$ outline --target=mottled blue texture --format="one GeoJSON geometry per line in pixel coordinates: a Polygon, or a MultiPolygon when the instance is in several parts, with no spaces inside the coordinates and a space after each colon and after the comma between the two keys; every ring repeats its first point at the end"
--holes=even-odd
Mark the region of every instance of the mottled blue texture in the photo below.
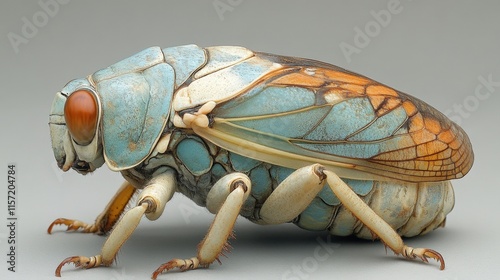
{"type": "Polygon", "coordinates": [[[181,160],[188,170],[194,175],[198,176],[203,174],[209,171],[212,166],[212,158],[206,147],[203,142],[198,140],[195,138],[186,138],[179,143],[176,148],[177,157],[181,160]]]}
{"type": "Polygon", "coordinates": [[[321,107],[310,110],[291,114],[286,114],[275,116],[270,115],[264,118],[236,120],[232,120],[232,123],[239,126],[256,131],[258,133],[266,133],[273,136],[293,138],[300,138],[314,127],[318,119],[325,115],[325,113],[329,111],[329,107],[321,107]]]}
{"type": "Polygon", "coordinates": [[[266,197],[270,195],[272,191],[272,181],[269,173],[264,166],[260,165],[252,170],[249,175],[249,177],[252,183],[252,188],[251,192],[253,196],[258,197],[266,197]]]}
{"type": "Polygon", "coordinates": [[[402,126],[407,119],[407,115],[403,107],[399,107],[376,119],[370,126],[358,133],[349,138],[350,141],[370,141],[377,140],[392,136],[397,129],[402,126]]]}
{"type": "Polygon", "coordinates": [[[374,112],[370,102],[367,98],[354,98],[345,100],[333,106],[327,116],[323,119],[318,120],[318,124],[313,131],[304,137],[308,140],[326,141],[345,140],[347,136],[361,129],[375,119],[374,112]]]}
{"type": "Polygon", "coordinates": [[[148,156],[157,141],[168,118],[174,87],[174,71],[168,64],[162,63],[142,71],[132,72],[127,69],[123,70],[124,74],[108,79],[103,80],[97,84],[97,91],[101,98],[103,109],[102,123],[104,150],[108,165],[113,169],[119,170],[135,166],[148,156]]]}
{"type": "Polygon", "coordinates": [[[246,94],[240,98],[236,98],[225,103],[221,108],[219,116],[227,118],[234,117],[261,116],[287,112],[307,107],[314,105],[315,100],[315,96],[313,92],[305,88],[293,87],[289,87],[285,88],[281,87],[268,87],[263,89],[259,87],[246,94]]]}
{"type": "Polygon", "coordinates": [[[297,225],[308,230],[323,230],[327,229],[334,215],[335,210],[336,209],[322,202],[319,198],[315,198],[307,208],[300,214],[300,218],[297,223],[297,225]]]}
{"type": "Polygon", "coordinates": [[[229,153],[229,157],[231,164],[234,169],[235,170],[241,172],[247,172],[249,171],[261,163],[262,162],[258,161],[245,157],[242,156],[235,153],[229,153]]]}
{"type": "Polygon", "coordinates": [[[407,118],[404,108],[399,107],[377,118],[368,98],[358,98],[346,99],[335,104],[315,105],[314,93],[310,89],[291,87],[284,88],[272,87],[257,87],[229,101],[213,111],[217,116],[226,120],[230,127],[225,124],[215,127],[217,129],[256,143],[294,153],[304,154],[303,149],[328,155],[365,159],[375,156],[385,151],[396,150],[407,145],[397,137],[390,139],[396,132],[401,129],[407,118]],[[376,142],[383,138],[383,142],[376,142]]]}
{"type": "Polygon", "coordinates": [[[163,53],[159,47],[150,47],[116,63],[106,68],[100,70],[96,72],[92,75],[93,80],[97,83],[103,80],[112,78],[129,73],[138,72],[151,67],[164,61],[163,53]]]}
{"type": "Polygon", "coordinates": [[[176,87],[180,85],[187,80],[187,79],[195,70],[199,68],[205,63],[207,58],[203,49],[195,45],[187,45],[183,46],[173,47],[162,49],[165,57],[165,61],[174,68],[175,74],[175,81],[176,87]]]}

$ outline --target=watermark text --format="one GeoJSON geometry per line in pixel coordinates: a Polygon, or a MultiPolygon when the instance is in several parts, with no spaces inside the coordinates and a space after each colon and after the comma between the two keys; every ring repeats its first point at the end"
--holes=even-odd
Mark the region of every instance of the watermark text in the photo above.
{"type": "Polygon", "coordinates": [[[50,18],[54,18],[58,13],[60,9],[60,5],[64,5],[70,2],[68,0],[39,0],[38,3],[40,9],[34,13],[30,18],[25,16],[21,18],[22,25],[19,33],[13,32],[9,32],[7,35],[9,41],[15,53],[19,53],[21,45],[26,44],[37,35],[40,29],[46,26],[49,22],[50,18]]]}
{"type": "Polygon", "coordinates": [[[378,36],[382,31],[385,28],[390,24],[394,15],[400,14],[403,10],[403,6],[399,0],[388,0],[386,8],[378,11],[370,10],[370,15],[372,16],[373,20],[368,21],[363,28],[356,26],[354,29],[354,36],[352,44],[345,42],[341,42],[339,46],[347,62],[350,63],[354,54],[358,54],[371,43],[372,39],[378,36]]]}

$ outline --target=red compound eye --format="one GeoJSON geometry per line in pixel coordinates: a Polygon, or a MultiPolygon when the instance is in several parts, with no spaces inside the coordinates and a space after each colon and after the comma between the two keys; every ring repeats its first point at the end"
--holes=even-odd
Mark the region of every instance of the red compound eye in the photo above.
{"type": "Polygon", "coordinates": [[[97,126],[98,112],[96,97],[91,93],[85,90],[79,90],[74,92],[67,98],[64,109],[64,113],[67,127],[74,141],[81,145],[86,145],[91,142],[95,134],[97,126]]]}

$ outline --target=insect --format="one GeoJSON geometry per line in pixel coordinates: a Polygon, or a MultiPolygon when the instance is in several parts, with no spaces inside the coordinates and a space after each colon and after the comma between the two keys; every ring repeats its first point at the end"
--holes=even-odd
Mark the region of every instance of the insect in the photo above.
{"type": "Polygon", "coordinates": [[[419,258],[426,262],[430,258],[439,261],[441,270],[445,267],[443,257],[433,249],[408,247],[400,238],[424,234],[443,225],[454,204],[454,195],[450,180],[464,176],[472,167],[473,155],[471,144],[465,132],[441,113],[424,102],[365,77],[323,62],[250,51],[246,48],[225,46],[201,48],[193,44],[168,48],[151,47],[84,78],[70,81],[54,98],[49,119],[53,151],[59,167],[64,171],[73,169],[84,175],[105,164],[112,170],[121,172],[126,181],[93,224],[62,218],[55,220],[48,228],[49,234],[56,225],[88,233],[109,234],[101,252],[92,257],[72,256],[62,261],[56,269],[56,276],[60,276],[62,266],[71,263],[83,268],[111,265],[119,249],[132,233],[143,216],[151,220],[157,219],[175,192],[180,192],[216,215],[194,258],[173,259],[160,265],[152,274],[153,279],[171,269],[189,270],[208,266],[225,252],[236,219],[240,215],[258,224],[294,223],[307,230],[325,230],[334,235],[355,235],[361,238],[378,238],[395,253],[410,259],[419,258]],[[131,210],[124,210],[136,192],[138,196],[131,210]]]}

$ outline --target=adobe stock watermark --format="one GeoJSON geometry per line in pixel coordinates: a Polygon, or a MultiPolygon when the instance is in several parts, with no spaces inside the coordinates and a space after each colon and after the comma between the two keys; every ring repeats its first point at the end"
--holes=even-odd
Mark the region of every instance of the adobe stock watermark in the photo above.
{"type": "Polygon", "coordinates": [[[299,264],[294,264],[287,270],[283,273],[281,279],[284,280],[295,280],[306,279],[310,278],[310,275],[317,271],[320,265],[321,264],[328,260],[330,256],[334,254],[335,250],[340,247],[340,243],[332,243],[331,240],[332,236],[328,235],[325,241],[319,235],[316,239],[319,244],[313,249],[313,254],[303,259],[303,261],[299,264]]]}
{"type": "Polygon", "coordinates": [[[212,4],[220,20],[222,21],[226,18],[224,18],[224,14],[228,12],[233,12],[235,8],[243,3],[243,0],[213,0],[212,4]]]}
{"type": "Polygon", "coordinates": [[[493,75],[489,74],[486,78],[480,75],[477,79],[478,83],[474,89],[474,93],[465,97],[461,103],[457,103],[453,104],[452,108],[445,111],[444,110],[444,114],[453,121],[459,125],[462,124],[464,119],[468,119],[472,114],[470,113],[477,111],[480,106],[480,103],[490,98],[493,93],[500,87],[500,81],[493,81],[493,75]]]}
{"type": "Polygon", "coordinates": [[[20,29],[20,33],[10,32],[6,35],[15,53],[18,54],[20,50],[20,46],[23,44],[28,44],[30,40],[34,38],[38,33],[40,29],[44,27],[48,24],[50,19],[55,17],[60,10],[61,5],[69,4],[69,0],[39,0],[38,3],[40,9],[34,13],[30,18],[25,16],[21,18],[22,25],[20,29]]]}
{"type": "Polygon", "coordinates": [[[386,9],[378,11],[371,10],[370,13],[373,19],[369,21],[364,25],[363,29],[358,26],[354,27],[354,34],[353,43],[351,44],[344,41],[339,44],[340,49],[349,64],[352,60],[352,55],[358,54],[370,44],[373,38],[374,38],[381,34],[382,30],[390,24],[394,15],[400,14],[403,10],[403,6],[399,0],[388,0],[386,9]]]}
{"type": "Polygon", "coordinates": [[[190,224],[191,223],[191,219],[193,216],[197,216],[205,212],[201,207],[196,206],[192,204],[187,204],[181,203],[178,207],[178,209],[186,225],[190,224]]]}
{"type": "Polygon", "coordinates": [[[124,267],[122,267],[119,269],[116,268],[112,270],[111,274],[113,274],[107,279],[112,280],[134,280],[139,279],[131,275],[126,273],[126,271],[124,267]]]}

